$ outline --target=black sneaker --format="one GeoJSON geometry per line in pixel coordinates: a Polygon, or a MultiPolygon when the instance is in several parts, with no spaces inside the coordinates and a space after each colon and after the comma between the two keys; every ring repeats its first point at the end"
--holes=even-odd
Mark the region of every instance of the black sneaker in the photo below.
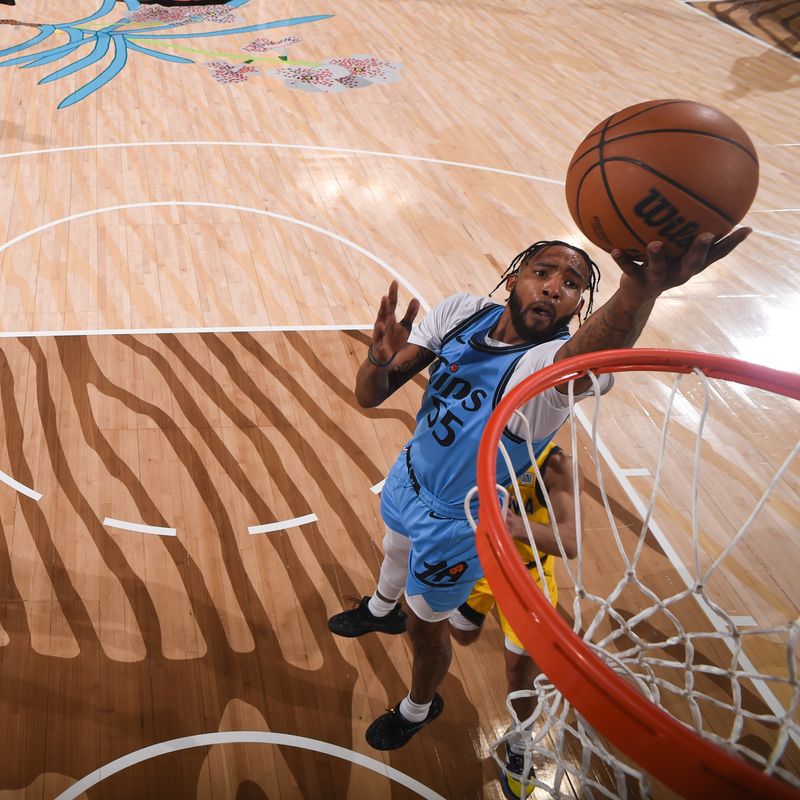
{"type": "Polygon", "coordinates": [[[373,722],[366,731],[365,737],[368,744],[376,750],[393,750],[403,746],[420,730],[434,720],[443,712],[444,702],[441,696],[437,693],[432,702],[427,717],[419,722],[411,722],[407,720],[400,714],[399,706],[389,710],[373,722]]]}
{"type": "Polygon", "coordinates": [[[533,766],[530,767],[525,780],[525,789],[523,794],[521,777],[524,769],[524,756],[507,750],[507,760],[501,776],[500,781],[504,796],[510,800],[523,800],[532,794],[535,787],[533,783],[535,776],[533,766]]]}
{"type": "Polygon", "coordinates": [[[365,596],[357,604],[355,608],[334,615],[328,621],[328,627],[334,634],[344,637],[358,637],[370,632],[378,632],[392,634],[399,634],[406,631],[406,615],[397,604],[387,615],[381,617],[373,615],[369,610],[368,605],[369,597],[365,596]]]}

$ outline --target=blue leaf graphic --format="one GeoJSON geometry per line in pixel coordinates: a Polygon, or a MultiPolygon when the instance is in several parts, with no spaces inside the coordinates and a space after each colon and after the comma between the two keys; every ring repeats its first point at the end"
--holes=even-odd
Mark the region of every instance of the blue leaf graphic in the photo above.
{"type": "MultiPolygon", "coordinates": [[[[27,53],[23,56],[18,56],[15,58],[10,58],[5,61],[0,61],[0,67],[11,66],[15,64],[23,64],[27,61],[30,65],[41,58],[44,65],[50,61],[57,61],[62,55],[72,52],[76,47],[80,47],[84,42],[83,40],[67,44],[63,44],[59,47],[54,47],[49,50],[41,50],[37,53],[27,53]]],[[[91,38],[84,41],[89,42],[91,38]]]]}
{"type": "Polygon", "coordinates": [[[101,7],[91,15],[67,24],[76,25],[86,23],[105,16],[113,11],[115,7],[115,0],[103,0],[101,7]]]}
{"type": "Polygon", "coordinates": [[[111,37],[116,52],[111,62],[105,70],[88,83],[68,96],[57,105],[59,109],[68,107],[86,98],[103,86],[118,74],[125,66],[127,59],[127,44],[123,36],[116,34],[111,37]]]}
{"type": "Polygon", "coordinates": [[[79,45],[91,41],[91,37],[87,38],[82,30],[72,28],[67,28],[63,29],[69,36],[69,44],[50,50],[40,51],[39,53],[31,54],[31,60],[22,68],[27,68],[37,66],[41,66],[61,59],[66,53],[71,52],[75,49],[74,47],[67,50],[62,50],[61,47],[67,47],[71,44],[79,45]]]}
{"type": "Polygon", "coordinates": [[[40,84],[49,83],[72,74],[99,61],[105,56],[109,49],[111,41],[111,37],[106,34],[98,34],[95,46],[90,54],[81,59],[76,61],[49,75],[39,81],[40,84]]]}
{"type": "MultiPolygon", "coordinates": [[[[173,29],[177,27],[181,27],[184,23],[180,22],[174,22],[166,24],[150,27],[143,30],[137,29],[126,29],[124,32],[129,36],[133,34],[143,35],[155,31],[166,30],[173,29]]],[[[108,26],[111,27],[117,27],[124,23],[118,23],[114,26],[108,26]]]]}
{"type": "Polygon", "coordinates": [[[61,29],[67,33],[69,38],[69,42],[72,43],[82,40],[86,36],[82,30],[71,27],[61,29]]]}
{"type": "Polygon", "coordinates": [[[90,43],[94,39],[94,35],[71,43],[37,53],[29,54],[5,61],[0,63],[0,66],[10,65],[27,62],[24,68],[50,63],[73,51],[82,45],[90,43]]]}
{"type": "Polygon", "coordinates": [[[126,37],[131,38],[171,39],[188,38],[203,38],[242,33],[246,33],[278,27],[287,27],[330,18],[335,15],[327,14],[281,20],[237,28],[232,28],[216,31],[199,33],[169,34],[154,36],[144,32],[140,33],[127,32],[126,37]]]}
{"type": "MultiPolygon", "coordinates": [[[[35,53],[28,53],[0,62],[0,66],[21,65],[26,68],[52,63],[73,52],[84,44],[95,42],[91,53],[43,78],[39,83],[48,83],[76,73],[101,61],[106,55],[113,43],[114,53],[112,60],[101,73],[59,103],[59,109],[68,107],[86,98],[118,75],[127,62],[128,48],[145,55],[174,63],[197,63],[192,59],[172,54],[138,44],[133,40],[186,39],[215,37],[233,34],[249,33],[274,28],[288,27],[331,18],[333,14],[326,14],[292,18],[239,27],[196,33],[174,33],[154,34],[153,30],[167,30],[177,27],[177,23],[136,31],[121,31],[126,22],[124,18],[99,30],[85,30],[75,26],[101,18],[115,10],[117,0],[103,0],[95,13],[73,23],[54,25],[41,25],[39,34],[26,42],[0,51],[1,56],[26,50],[47,39],[58,29],[69,36],[69,43],[35,53]]],[[[246,5],[250,0],[228,0],[225,7],[236,8],[246,5]]],[[[140,7],[138,0],[124,0],[128,9],[134,11],[140,7]]]]}
{"type": "Polygon", "coordinates": [[[35,45],[47,39],[57,29],[51,25],[43,25],[39,34],[36,35],[27,41],[11,47],[0,50],[0,56],[6,55],[26,49],[35,45]]]}
{"type": "Polygon", "coordinates": [[[179,63],[195,63],[194,60],[180,56],[144,47],[132,41],[128,41],[127,43],[130,50],[136,51],[147,55],[167,61],[179,63]]]}
{"type": "Polygon", "coordinates": [[[126,23],[125,19],[111,24],[99,30],[98,32],[111,33],[115,31],[119,28],[124,26],[126,23]]]}

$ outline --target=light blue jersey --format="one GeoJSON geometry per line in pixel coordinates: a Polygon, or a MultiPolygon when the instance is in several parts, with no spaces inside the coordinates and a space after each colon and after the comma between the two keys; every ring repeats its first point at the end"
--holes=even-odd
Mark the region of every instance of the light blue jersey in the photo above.
{"type": "MultiPolygon", "coordinates": [[[[543,342],[504,346],[486,344],[486,338],[502,314],[504,306],[493,304],[480,309],[444,337],[439,357],[430,367],[429,380],[417,418],[417,427],[409,443],[411,468],[420,486],[436,499],[440,513],[464,518],[463,504],[466,494],[476,483],[476,460],[480,441],[490,415],[501,399],[520,358],[528,351],[543,342]]],[[[513,462],[515,474],[520,474],[531,466],[526,441],[506,430],[502,439],[513,462]]],[[[506,486],[511,480],[503,457],[498,453],[497,482],[506,486]]],[[[536,457],[552,439],[554,431],[550,431],[545,437],[532,443],[536,457]]],[[[567,327],[561,327],[544,341],[569,338],[567,327]]]]}

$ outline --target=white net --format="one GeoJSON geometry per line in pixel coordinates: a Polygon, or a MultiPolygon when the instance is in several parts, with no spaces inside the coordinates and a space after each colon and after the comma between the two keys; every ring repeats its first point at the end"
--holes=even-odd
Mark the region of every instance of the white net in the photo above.
{"type": "MultiPolygon", "coordinates": [[[[573,483],[579,486],[579,467],[584,475],[584,491],[575,491],[577,558],[568,561],[541,473],[536,469],[563,557],[558,560],[559,611],[603,662],[651,701],[692,730],[791,786],[800,788],[800,734],[798,669],[800,532],[800,403],[782,396],[707,377],[700,370],[677,376],[638,372],[617,375],[614,392],[576,407],[571,397],[569,429],[560,431],[557,442],[574,455],[573,483]]],[[[521,797],[534,785],[543,797],[669,797],[676,796],[597,733],[557,690],[558,676],[539,675],[529,691],[509,695],[510,729],[493,746],[494,758],[504,770],[508,741],[525,741],[521,797]],[[510,701],[525,694],[536,698],[535,710],[529,719],[519,719],[510,701]]],[[[533,552],[538,549],[530,526],[526,524],[533,552]]],[[[510,487],[521,506],[519,485],[510,487]]]]}

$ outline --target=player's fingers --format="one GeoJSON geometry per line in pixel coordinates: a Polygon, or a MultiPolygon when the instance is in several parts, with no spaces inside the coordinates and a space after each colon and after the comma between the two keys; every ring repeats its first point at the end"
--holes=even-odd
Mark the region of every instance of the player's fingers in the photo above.
{"type": "Polygon", "coordinates": [[[414,297],[409,303],[405,314],[400,324],[410,333],[412,325],[418,313],[420,306],[419,301],[414,297]]]}
{"type": "Polygon", "coordinates": [[[737,229],[711,247],[708,256],[708,263],[710,264],[725,257],[747,238],[752,232],[751,228],[746,227],[737,229]]]}
{"type": "Polygon", "coordinates": [[[634,262],[632,258],[623,251],[618,249],[614,249],[610,253],[611,256],[622,271],[627,274],[634,274],[636,270],[641,269],[641,266],[634,262]]]}
{"type": "Polygon", "coordinates": [[[624,266],[626,262],[630,261],[629,257],[620,249],[613,249],[610,253],[611,257],[620,267],[624,266]]]}
{"type": "Polygon", "coordinates": [[[652,241],[646,246],[645,267],[653,273],[661,273],[666,269],[667,263],[663,242],[659,241],[652,241]]]}
{"type": "Polygon", "coordinates": [[[410,302],[405,315],[398,323],[406,332],[406,341],[412,330],[413,321],[415,318],[419,308],[419,302],[415,299],[410,302]]]}
{"type": "Polygon", "coordinates": [[[388,308],[391,313],[394,313],[396,308],[398,295],[398,282],[394,279],[390,284],[388,292],[388,308]]]}
{"type": "Polygon", "coordinates": [[[681,266],[683,271],[688,273],[687,277],[700,272],[707,267],[709,263],[709,254],[714,238],[713,234],[707,232],[697,236],[693,241],[681,260],[681,266]]]}
{"type": "Polygon", "coordinates": [[[388,297],[384,295],[381,299],[376,320],[376,326],[380,322],[385,321],[389,314],[389,301],[388,297]]]}

